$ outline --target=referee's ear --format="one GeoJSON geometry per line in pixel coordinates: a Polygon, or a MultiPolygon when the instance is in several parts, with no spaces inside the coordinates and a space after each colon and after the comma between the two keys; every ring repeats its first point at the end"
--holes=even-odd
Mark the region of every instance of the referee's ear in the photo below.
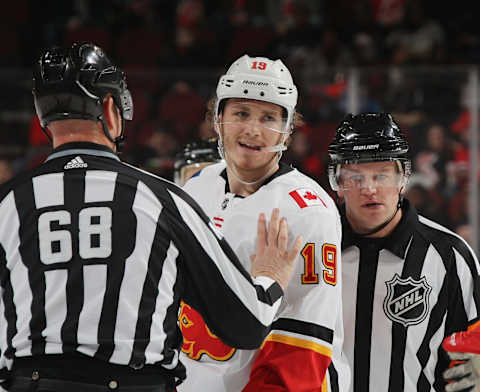
{"type": "Polygon", "coordinates": [[[104,99],[103,106],[104,118],[105,120],[112,139],[115,139],[121,135],[122,121],[120,111],[116,105],[112,96],[110,94],[104,99]]]}

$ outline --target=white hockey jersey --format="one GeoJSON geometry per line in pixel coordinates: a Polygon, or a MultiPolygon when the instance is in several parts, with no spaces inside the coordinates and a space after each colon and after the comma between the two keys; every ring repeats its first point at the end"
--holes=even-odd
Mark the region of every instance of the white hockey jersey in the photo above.
{"type": "Polygon", "coordinates": [[[177,388],[179,392],[196,392],[200,390],[215,392],[275,390],[280,391],[345,391],[348,386],[343,384],[350,379],[348,366],[341,356],[343,333],[341,291],[341,226],[338,210],[332,199],[315,181],[285,164],[253,194],[245,198],[229,192],[225,163],[221,162],[204,168],[200,173],[188,181],[184,188],[202,207],[226,238],[246,268],[250,271],[250,256],[256,252],[256,226],[259,213],[264,212],[268,218],[273,208],[278,207],[282,216],[287,218],[290,245],[300,233],[306,242],[296,262],[294,273],[287,287],[283,301],[270,333],[260,350],[235,350],[219,340],[205,324],[199,314],[187,304],[183,304],[179,316],[179,324],[184,337],[182,361],[187,368],[187,380],[177,388]]]}

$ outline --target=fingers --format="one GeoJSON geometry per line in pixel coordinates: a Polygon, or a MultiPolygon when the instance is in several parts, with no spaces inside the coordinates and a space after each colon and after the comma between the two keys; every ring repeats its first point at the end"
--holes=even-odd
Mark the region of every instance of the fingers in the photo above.
{"type": "Polygon", "coordinates": [[[270,244],[277,244],[279,231],[280,221],[280,212],[278,208],[274,208],[272,212],[271,217],[269,224],[268,230],[267,245],[270,244]]]}
{"type": "Polygon", "coordinates": [[[258,219],[257,234],[257,248],[256,255],[251,257],[251,272],[252,276],[266,276],[275,280],[283,289],[287,286],[294,269],[294,262],[298,257],[303,245],[303,238],[299,235],[292,246],[288,249],[288,224],[286,219],[280,219],[280,209],[276,208],[272,210],[269,224],[267,229],[267,224],[265,214],[260,214],[258,219]]]}
{"type": "Polygon", "coordinates": [[[288,256],[289,262],[293,263],[301,251],[304,243],[303,237],[300,234],[296,239],[289,252],[288,256]]]}
{"type": "Polygon", "coordinates": [[[279,251],[283,253],[285,252],[287,248],[288,238],[288,226],[286,221],[283,217],[280,221],[278,237],[278,245],[279,251]]]}
{"type": "Polygon", "coordinates": [[[260,213],[258,218],[257,231],[257,254],[262,253],[265,248],[267,244],[267,235],[266,218],[264,213],[260,213]]]}

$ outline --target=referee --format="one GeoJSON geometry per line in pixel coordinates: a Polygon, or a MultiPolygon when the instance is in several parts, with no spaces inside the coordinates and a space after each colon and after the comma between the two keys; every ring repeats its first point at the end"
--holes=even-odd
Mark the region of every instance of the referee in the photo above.
{"type": "Polygon", "coordinates": [[[462,238],[438,224],[418,215],[414,208],[403,196],[411,171],[411,163],[407,156],[409,145],[389,113],[348,115],[338,127],[333,141],[329,147],[329,179],[332,187],[344,203],[341,209],[343,231],[342,248],[344,325],[345,333],[344,350],[352,370],[351,392],[445,391],[441,373],[448,367],[449,361],[441,347],[442,339],[453,332],[466,329],[468,323],[478,318],[480,308],[478,262],[472,251],[462,238]]]}
{"type": "Polygon", "coordinates": [[[121,162],[116,154],[124,138],[124,121],[132,118],[133,105],[123,72],[114,66],[99,47],[85,42],[66,49],[52,48],[44,53],[35,68],[33,92],[36,110],[43,127],[48,125],[55,149],[41,166],[18,176],[0,188],[0,374],[6,388],[12,391],[53,391],[84,392],[109,390],[155,392],[171,391],[185,378],[185,369],[179,361],[179,350],[183,339],[176,321],[181,296],[198,309],[216,334],[232,346],[251,349],[260,345],[277,310],[299,246],[286,251],[286,222],[280,221],[278,210],[273,213],[267,234],[264,216],[260,216],[256,259],[252,270],[253,280],[194,201],[175,185],[121,162]]]}

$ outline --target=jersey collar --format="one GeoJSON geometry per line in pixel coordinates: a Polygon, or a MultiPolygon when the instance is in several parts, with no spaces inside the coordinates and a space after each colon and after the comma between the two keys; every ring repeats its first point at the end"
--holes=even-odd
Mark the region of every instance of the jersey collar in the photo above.
{"type": "MultiPolygon", "coordinates": [[[[289,172],[293,170],[293,168],[282,162],[279,162],[279,169],[264,181],[262,185],[263,186],[267,184],[276,178],[289,172]]],[[[220,175],[225,181],[225,193],[229,193],[230,191],[227,173],[226,167],[221,171],[220,175]]]]}
{"type": "Polygon", "coordinates": [[[372,245],[379,249],[387,249],[399,257],[403,259],[413,233],[416,229],[418,224],[418,215],[416,210],[407,199],[404,198],[402,208],[403,213],[401,220],[391,234],[384,238],[369,238],[363,237],[354,232],[346,218],[345,207],[341,205],[340,210],[342,221],[343,236],[342,234],[342,249],[345,249],[353,245],[357,245],[360,247],[365,244],[372,245]]]}
{"type": "Polygon", "coordinates": [[[82,154],[100,156],[109,158],[114,159],[119,161],[120,160],[113,150],[108,147],[104,145],[99,144],[90,142],[72,142],[70,143],[65,143],[53,150],[53,152],[47,157],[46,161],[70,155],[78,155],[82,154]]]}

